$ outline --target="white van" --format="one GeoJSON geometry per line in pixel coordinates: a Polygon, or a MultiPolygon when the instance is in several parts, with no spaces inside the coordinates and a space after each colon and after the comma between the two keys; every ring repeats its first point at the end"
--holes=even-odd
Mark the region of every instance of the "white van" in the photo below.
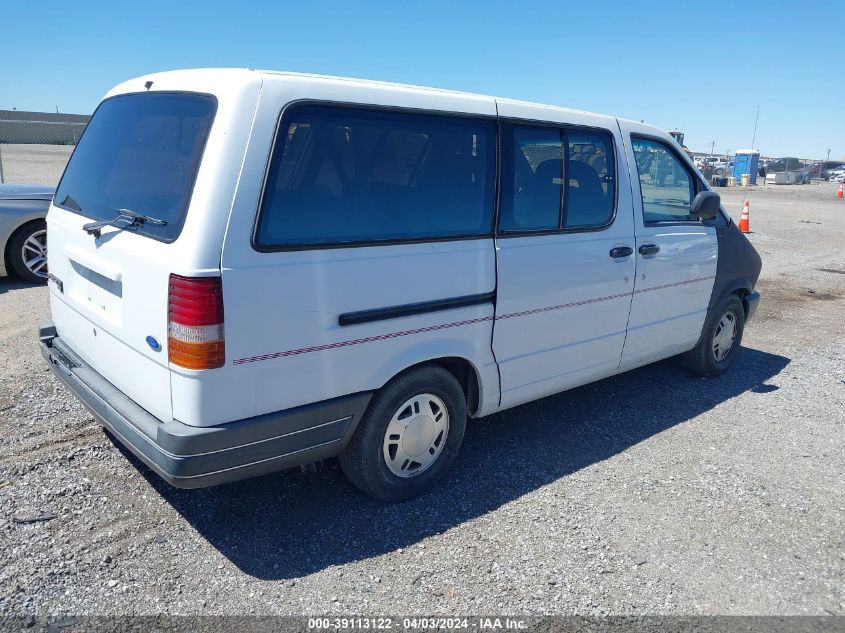
{"type": "Polygon", "coordinates": [[[117,439],[169,483],[187,489],[237,480],[335,456],[354,485],[380,500],[404,500],[432,486],[459,454],[467,416],[480,417],[681,353],[694,371],[710,376],[726,371],[738,352],[745,322],[756,310],[760,257],[719,206],[719,200],[666,131],[613,117],[484,96],[367,81],[249,70],[190,70],[144,76],[116,86],[99,105],[67,167],[47,217],[52,321],[40,327],[41,350],[55,372],[117,439]]]}

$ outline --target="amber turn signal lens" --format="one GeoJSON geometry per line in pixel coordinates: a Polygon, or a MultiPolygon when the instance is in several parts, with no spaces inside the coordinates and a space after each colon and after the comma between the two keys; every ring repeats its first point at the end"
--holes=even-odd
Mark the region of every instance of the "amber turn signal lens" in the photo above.
{"type": "Polygon", "coordinates": [[[169,358],[170,362],[188,369],[210,369],[223,366],[225,361],[225,341],[215,341],[198,343],[182,341],[170,336],[168,340],[169,358]]]}

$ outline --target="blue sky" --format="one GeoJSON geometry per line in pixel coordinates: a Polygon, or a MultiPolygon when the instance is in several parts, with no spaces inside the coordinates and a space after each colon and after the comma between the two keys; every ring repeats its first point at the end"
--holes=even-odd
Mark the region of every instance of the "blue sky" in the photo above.
{"type": "Polygon", "coordinates": [[[845,75],[842,64],[845,22],[826,2],[647,2],[489,1],[473,3],[458,0],[422,2],[217,1],[74,1],[4,2],[0,43],[0,108],[90,113],[110,86],[132,77],[160,70],[208,66],[252,67],[335,74],[480,92],[606,113],[684,130],[689,148],[706,152],[714,140],[717,153],[751,145],[756,107],[761,105],[756,146],[766,155],[817,157],[845,158],[845,75]]]}

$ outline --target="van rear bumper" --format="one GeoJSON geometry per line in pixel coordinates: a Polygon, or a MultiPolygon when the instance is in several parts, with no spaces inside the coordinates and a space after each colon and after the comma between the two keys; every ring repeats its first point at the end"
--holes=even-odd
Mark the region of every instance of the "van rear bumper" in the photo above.
{"type": "Polygon", "coordinates": [[[349,395],[276,413],[263,415],[211,427],[192,427],[177,421],[164,422],[154,417],[116,388],[88,365],[59,337],[51,321],[39,326],[39,338],[42,354],[55,374],[123,445],[166,481],[175,487],[188,489],[206,487],[257,476],[334,456],[343,450],[368,404],[372,394],[367,392],[349,395]]]}

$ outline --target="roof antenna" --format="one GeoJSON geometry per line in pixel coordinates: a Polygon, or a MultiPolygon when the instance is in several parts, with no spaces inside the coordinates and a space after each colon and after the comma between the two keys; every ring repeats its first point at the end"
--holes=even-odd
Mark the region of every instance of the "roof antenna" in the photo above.
{"type": "Polygon", "coordinates": [[[146,81],[145,83],[145,87],[149,92],[149,90],[153,84],[153,81],[146,81]]]}

